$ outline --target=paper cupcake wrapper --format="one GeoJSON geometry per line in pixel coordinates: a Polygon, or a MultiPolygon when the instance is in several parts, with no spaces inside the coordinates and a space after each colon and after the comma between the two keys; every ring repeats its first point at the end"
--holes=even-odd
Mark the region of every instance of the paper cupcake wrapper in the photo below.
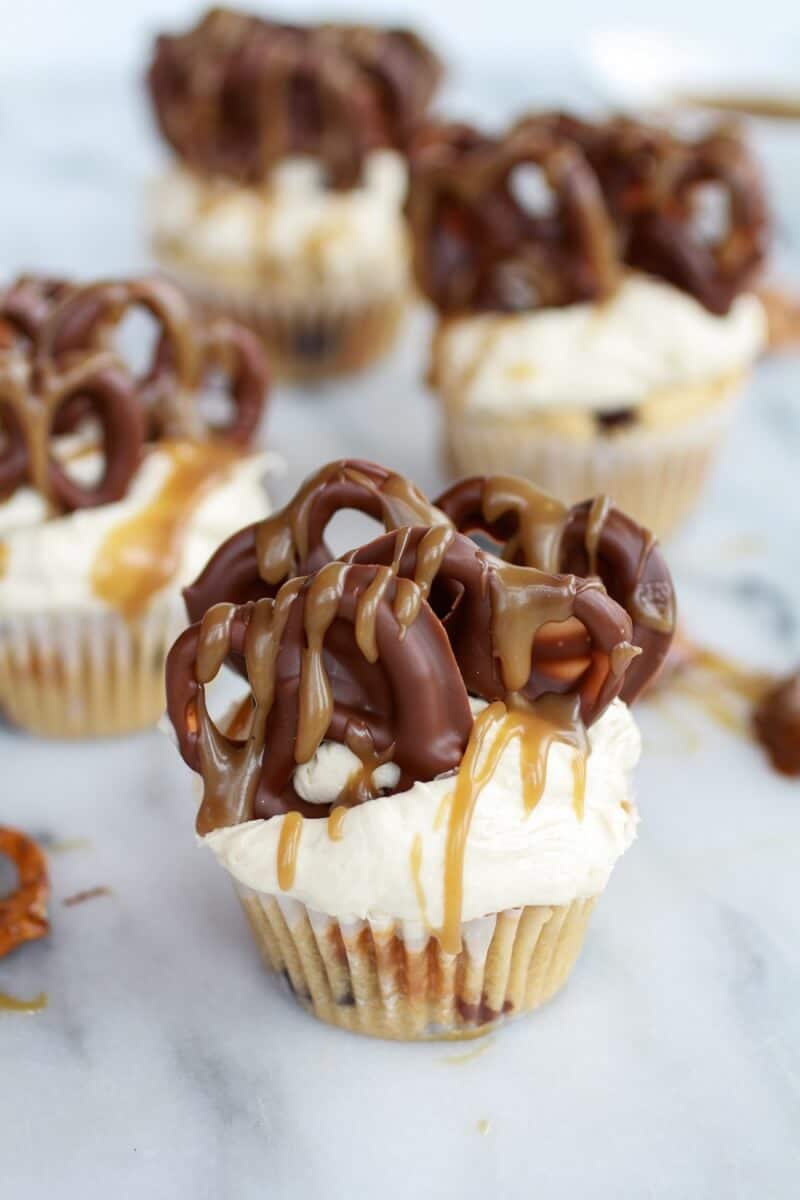
{"type": "Polygon", "coordinates": [[[304,296],[284,292],[266,283],[263,291],[239,289],[165,264],[165,269],[195,304],[211,315],[224,315],[247,325],[260,335],[269,355],[270,365],[276,374],[286,378],[310,381],[361,370],[385,354],[396,338],[408,305],[409,294],[406,288],[372,296],[337,300],[325,294],[304,296]]]}
{"type": "Polygon", "coordinates": [[[535,422],[471,416],[467,413],[449,413],[446,417],[446,444],[454,475],[506,473],[522,475],[569,505],[601,493],[610,494],[620,507],[661,537],[673,531],[697,505],[728,428],[738,387],[732,387],[715,409],[670,427],[621,432],[584,442],[537,429],[535,422]]]}
{"type": "Polygon", "coordinates": [[[507,910],[462,924],[462,949],[458,956],[444,953],[435,937],[420,933],[420,925],[401,922],[343,921],[313,911],[293,899],[262,894],[238,885],[239,896],[266,965],[283,976],[295,997],[321,1020],[361,1034],[399,1040],[470,1037],[486,1032],[509,1018],[540,1007],[564,985],[579,954],[595,898],[560,906],[534,906],[507,910]]]}
{"type": "Polygon", "coordinates": [[[130,624],[114,613],[47,613],[0,618],[0,711],[10,722],[30,732],[49,737],[77,738],[127,733],[156,724],[165,707],[164,663],[170,647],[187,622],[180,594],[163,601],[142,619],[130,624]]]}

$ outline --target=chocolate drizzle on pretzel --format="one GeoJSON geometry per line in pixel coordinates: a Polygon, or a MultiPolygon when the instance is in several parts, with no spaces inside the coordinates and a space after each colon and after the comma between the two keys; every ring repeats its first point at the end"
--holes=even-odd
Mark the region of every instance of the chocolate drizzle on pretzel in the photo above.
{"type": "Polygon", "coordinates": [[[262,413],[269,378],[263,352],[255,336],[231,322],[220,320],[205,322],[194,317],[181,293],[165,281],[150,278],[76,286],[63,281],[29,276],[20,278],[0,295],[0,498],[28,483],[46,496],[55,510],[69,510],[109,503],[122,498],[138,466],[147,440],[221,438],[238,445],[246,444],[256,429],[262,413]],[[74,432],[89,419],[99,426],[105,466],[100,481],[87,487],[78,484],[54,453],[54,438],[74,432]],[[126,314],[137,306],[150,312],[159,329],[153,360],[138,380],[114,350],[113,337],[126,314]],[[231,415],[225,424],[213,424],[202,414],[201,401],[204,382],[217,369],[227,376],[231,415]]]}
{"type": "Polygon", "coordinates": [[[226,175],[243,182],[260,182],[281,159],[294,154],[312,155],[324,163],[331,186],[342,188],[357,184],[366,153],[379,146],[402,148],[411,130],[423,114],[442,74],[438,60],[421,40],[407,31],[338,25],[306,27],[275,22],[231,10],[217,9],[208,12],[195,28],[182,35],[158,37],[148,78],[155,114],[162,134],[181,158],[193,169],[226,175]]]}
{"type": "MultiPolygon", "coordinates": [[[[535,502],[522,480],[468,481],[463,496],[446,493],[440,506],[431,505],[409,481],[373,464],[348,460],[328,465],[306,482],[285,509],[224,544],[186,596],[194,623],[175,644],[167,665],[168,708],[185,761],[205,779],[205,797],[198,821],[199,831],[289,812],[322,817],[332,806],[305,802],[293,788],[294,767],[311,759],[323,740],[340,742],[373,764],[391,760],[401,771],[394,792],[459,768],[474,727],[467,694],[490,701],[490,723],[507,710],[513,736],[525,722],[538,722],[549,738],[576,744],[575,723],[590,725],[623,690],[629,673],[639,664],[639,686],[659,666],[671,623],[672,604],[655,605],[650,587],[656,571],[671,600],[670,578],[648,535],[606,503],[567,511],[537,493],[535,502]],[[234,737],[217,726],[208,712],[205,689],[227,659],[240,669],[252,689],[246,737],[234,737]],[[334,561],[323,535],[332,514],[355,506],[384,524],[384,535],[334,561]],[[466,529],[481,528],[507,549],[505,560],[489,553],[458,531],[450,515],[466,529]],[[612,597],[600,576],[606,576],[631,608],[612,597]],[[573,572],[572,564],[585,564],[587,578],[573,572]]],[[[361,775],[354,804],[376,793],[361,775]]]]}
{"type": "Polygon", "coordinates": [[[520,119],[503,138],[489,139],[466,125],[429,125],[419,130],[411,152],[412,173],[409,211],[415,242],[415,265],[420,286],[441,312],[518,311],[601,298],[610,292],[624,265],[646,271],[691,294],[712,313],[725,314],[738,294],[750,286],[764,261],[768,242],[768,214],[759,170],[737,132],[727,125],[691,141],[665,129],[622,118],[596,124],[561,113],[539,113],[520,119]],[[509,189],[509,170],[531,162],[541,166],[557,203],[554,217],[527,216],[509,189]],[[702,189],[717,192],[716,229],[703,229],[697,218],[702,189]]]}

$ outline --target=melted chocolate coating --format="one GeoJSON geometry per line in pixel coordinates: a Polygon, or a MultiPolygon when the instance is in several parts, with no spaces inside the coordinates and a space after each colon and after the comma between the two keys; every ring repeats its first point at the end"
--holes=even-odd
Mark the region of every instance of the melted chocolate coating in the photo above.
{"type": "Polygon", "coordinates": [[[754,713],[754,728],[760,741],[767,751],[773,765],[778,771],[791,776],[800,776],[800,671],[797,671],[774,687],[761,702],[754,713]]]}
{"type": "Polygon", "coordinates": [[[414,237],[414,265],[419,285],[440,311],[449,314],[467,311],[520,311],[597,299],[612,292],[617,278],[612,228],[597,179],[578,147],[542,128],[517,128],[501,139],[491,139],[464,125],[428,125],[420,131],[411,149],[411,183],[407,210],[414,237]],[[513,191],[514,174],[523,167],[540,168],[554,197],[555,211],[539,215],[527,210],[513,191]]]}
{"type": "Polygon", "coordinates": [[[122,497],[138,465],[145,438],[200,438],[211,433],[240,445],[247,444],[260,421],[269,382],[264,352],[254,334],[229,321],[206,322],[194,317],[180,291],[164,280],[148,279],[74,286],[64,281],[31,276],[23,277],[0,294],[0,418],[5,437],[0,457],[0,495],[7,495],[27,481],[43,491],[57,508],[69,510],[109,503],[122,497]],[[50,437],[73,432],[89,417],[99,421],[106,462],[101,482],[91,488],[80,487],[50,454],[50,437]],[[139,306],[151,312],[160,330],[153,361],[140,381],[110,349],[115,330],[131,308],[139,306]],[[209,372],[219,367],[228,375],[232,417],[225,425],[210,426],[199,409],[202,385],[209,372]]]}
{"type": "MultiPolygon", "coordinates": [[[[401,768],[400,791],[416,780],[429,780],[458,766],[470,734],[472,718],[465,687],[444,630],[432,611],[424,605],[413,623],[403,630],[392,608],[398,581],[390,580],[375,612],[376,662],[369,662],[357,644],[354,633],[359,603],[378,573],[373,565],[356,565],[343,568],[333,619],[324,631],[323,666],[331,687],[331,713],[320,730],[326,738],[344,743],[352,727],[367,727],[377,750],[392,748],[392,760],[401,768]]],[[[295,793],[292,783],[301,706],[300,693],[309,634],[309,608],[313,575],[294,596],[281,636],[274,668],[274,692],[258,754],[258,781],[251,795],[251,816],[266,817],[289,811],[320,817],[329,807],[304,803],[295,793]]],[[[196,713],[198,692],[197,663],[202,626],[192,625],[172,648],[167,665],[167,705],[185,761],[195,770],[203,770],[196,713]]],[[[230,647],[241,659],[247,655],[246,638],[255,607],[236,606],[230,620],[230,647]]],[[[238,746],[220,735],[234,759],[238,746]]]]}
{"type": "Polygon", "coordinates": [[[530,309],[595,298],[610,291],[623,263],[663,278],[690,294],[714,314],[726,314],[736,296],[751,285],[767,254],[769,235],[767,206],[759,170],[737,133],[724,126],[697,140],[682,139],[665,129],[625,119],[594,123],[547,111],[524,117],[501,139],[495,141],[466,126],[428,126],[419,132],[413,150],[409,211],[415,239],[415,269],[421,288],[441,312],[530,309]],[[514,147],[523,147],[519,160],[542,164],[561,207],[561,234],[554,244],[553,220],[525,218],[508,190],[508,165],[516,167],[514,147]],[[712,242],[696,228],[694,220],[697,189],[710,184],[721,189],[728,204],[728,226],[712,242]],[[525,158],[524,146],[550,147],[525,158]],[[562,158],[565,151],[578,155],[578,165],[562,158]],[[558,174],[547,167],[550,161],[562,164],[558,174]]]}
{"type": "MultiPolygon", "coordinates": [[[[582,578],[494,557],[457,531],[442,509],[430,504],[407,480],[371,463],[347,460],[330,464],[308,479],[284,510],[228,539],[186,595],[194,623],[173,647],[167,666],[169,709],[186,763],[203,775],[206,789],[198,827],[202,833],[219,825],[289,811],[319,816],[325,809],[299,800],[291,784],[296,763],[308,761],[324,738],[368,749],[365,765],[391,759],[402,768],[398,790],[459,766],[472,725],[467,692],[527,713],[544,696],[575,698],[573,709],[589,725],[622,690],[631,664],[646,658],[651,673],[659,649],[647,640],[638,659],[631,616],[609,595],[599,578],[582,578]],[[237,743],[213,725],[206,710],[204,688],[227,658],[248,679],[254,701],[248,739],[237,743]],[[388,532],[335,562],[323,536],[333,512],[352,505],[382,521],[388,532]]],[[[643,532],[604,504],[601,514],[579,506],[570,513],[540,494],[533,514],[523,507],[533,490],[521,480],[500,481],[518,510],[481,524],[497,540],[516,539],[539,515],[549,537],[559,520],[559,555],[571,563],[587,553],[599,563],[639,620],[652,616],[642,599],[641,584],[649,594],[661,575],[644,574],[661,566],[643,532]]],[[[472,481],[444,503],[469,527],[477,527],[476,503],[484,513],[483,480],[472,481]]],[[[370,798],[371,766],[350,802],[370,798]]],[[[666,629],[671,613],[658,611],[666,629]]]]}
{"type": "Polygon", "coordinates": [[[439,80],[442,68],[429,47],[408,31],[337,25],[306,27],[275,22],[231,10],[215,9],[184,35],[158,37],[147,80],[160,131],[178,155],[194,169],[227,175],[243,182],[260,182],[275,164],[290,154],[310,154],[325,163],[332,187],[352,187],[359,179],[365,154],[377,146],[403,147],[409,132],[424,113],[439,80]]]}
{"type": "Polygon", "coordinates": [[[551,517],[556,527],[549,562],[519,535],[525,518],[536,518],[535,503],[541,504],[542,496],[532,490],[530,502],[521,491],[519,508],[508,507],[490,520],[486,515],[486,498],[495,483],[507,489],[515,482],[501,477],[474,476],[454,485],[436,499],[436,504],[461,532],[484,533],[496,544],[501,557],[533,567],[570,572],[580,576],[599,574],[609,595],[630,614],[633,624],[631,641],[642,653],[628,665],[620,695],[631,704],[659,672],[672,642],[676,618],[676,602],[671,575],[654,536],[613,505],[608,504],[596,529],[593,549],[588,532],[594,502],[587,500],[568,509],[557,504],[551,517]]]}

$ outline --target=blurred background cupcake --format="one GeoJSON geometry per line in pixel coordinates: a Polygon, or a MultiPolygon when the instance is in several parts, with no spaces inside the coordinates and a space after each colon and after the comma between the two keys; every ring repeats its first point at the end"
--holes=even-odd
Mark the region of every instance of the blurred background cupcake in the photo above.
{"type": "Polygon", "coordinates": [[[148,77],[155,118],[177,159],[154,188],[148,218],[158,261],[206,308],[232,314],[259,331],[281,373],[308,378],[351,371],[363,367],[387,349],[397,332],[409,294],[408,243],[403,211],[408,175],[403,152],[410,133],[424,113],[442,73],[437,58],[419,38],[407,31],[340,25],[298,27],[226,10],[212,10],[188,34],[158,37],[148,77]]]}
{"type": "Polygon", "coordinates": [[[269,456],[247,448],[262,416],[267,386],[267,365],[260,342],[251,332],[224,319],[206,323],[192,319],[187,301],[171,283],[144,279],[79,287],[60,281],[27,276],[0,294],[0,710],[15,725],[40,734],[73,737],[125,732],[155,723],[164,708],[164,663],[169,645],[185,622],[181,588],[192,579],[221,541],[240,525],[243,512],[262,517],[270,510],[263,486],[269,456]],[[125,314],[137,307],[149,310],[159,327],[150,365],[137,378],[116,343],[125,314]]]}
{"type": "Polygon", "coordinates": [[[428,379],[442,401],[446,447],[454,473],[510,471],[523,474],[569,503],[603,491],[660,535],[669,532],[695,504],[731,414],[732,402],[766,340],[765,315],[752,289],[767,252],[767,214],[759,173],[738,135],[729,128],[712,128],[691,139],[628,119],[591,123],[551,112],[522,119],[503,136],[489,137],[468,126],[428,124],[413,146],[410,208],[417,282],[438,312],[428,379]]]}

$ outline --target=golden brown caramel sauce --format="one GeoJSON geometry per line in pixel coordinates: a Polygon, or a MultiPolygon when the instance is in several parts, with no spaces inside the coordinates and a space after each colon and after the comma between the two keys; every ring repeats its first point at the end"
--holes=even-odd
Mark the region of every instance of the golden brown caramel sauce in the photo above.
{"type": "Polygon", "coordinates": [[[353,722],[348,725],[345,737],[345,744],[359,760],[359,764],[350,775],[338,801],[350,807],[374,798],[378,791],[374,781],[374,773],[381,766],[391,761],[394,750],[394,743],[381,752],[377,750],[371,732],[367,726],[353,722]]]}
{"type": "Polygon", "coordinates": [[[9,558],[9,545],[5,542],[0,542],[0,580],[4,577],[7,571],[9,558]]]}
{"type": "Polygon", "coordinates": [[[91,583],[94,594],[128,619],[134,619],[142,613],[151,597],[169,582],[179,565],[184,529],[194,510],[210,489],[226,475],[238,456],[236,451],[221,443],[171,442],[159,446],[171,459],[171,470],[158,494],[146,508],[109,532],[99,550],[92,570],[91,583]]]}
{"type": "Polygon", "coordinates": [[[598,548],[605,524],[613,503],[610,497],[604,494],[600,494],[593,501],[588,516],[584,542],[588,558],[588,574],[595,576],[598,572],[598,548]]]}
{"type": "Polygon", "coordinates": [[[295,878],[297,858],[304,820],[301,814],[294,812],[289,812],[284,817],[279,839],[277,851],[277,872],[278,884],[282,891],[287,891],[292,887],[295,878]]]}
{"type": "Polygon", "coordinates": [[[333,841],[339,841],[343,836],[343,824],[349,810],[349,806],[345,805],[338,805],[330,810],[327,822],[327,831],[329,839],[333,841]]]}
{"type": "Polygon", "coordinates": [[[495,651],[501,665],[503,683],[509,692],[521,691],[530,675],[534,639],[545,624],[565,622],[572,614],[573,594],[568,581],[563,583],[553,580],[553,586],[542,586],[546,582],[529,568],[504,563],[491,575],[493,636],[495,651]]]}
{"type": "Polygon", "coordinates": [[[305,605],[305,621],[306,647],[303,652],[299,698],[299,709],[294,761],[301,764],[310,761],[323,739],[332,719],[334,703],[332,688],[323,662],[323,648],[325,636],[336,616],[348,566],[340,562],[333,562],[322,568],[313,578],[306,594],[305,605]]]}
{"type": "Polygon", "coordinates": [[[563,504],[526,481],[516,477],[498,475],[488,478],[483,491],[483,515],[488,522],[494,522],[508,512],[514,512],[518,521],[518,534],[508,542],[504,555],[511,562],[519,553],[525,564],[550,572],[558,572],[561,540],[568,511],[563,504]]]}
{"type": "Polygon", "coordinates": [[[0,991],[0,1012],[9,1012],[31,1014],[44,1010],[48,1005],[48,997],[46,993],[41,993],[31,999],[22,999],[0,991]]]}
{"type": "Polygon", "coordinates": [[[357,645],[368,662],[373,663],[377,662],[379,655],[376,636],[376,625],[377,613],[386,592],[394,577],[391,566],[378,566],[373,580],[360,596],[357,605],[355,627],[355,637],[357,645]]]}
{"type": "Polygon", "coordinates": [[[497,700],[478,714],[453,788],[445,847],[443,925],[437,936],[446,953],[457,954],[461,946],[461,924],[465,848],[474,809],[481,792],[493,775],[504,752],[514,738],[519,739],[524,806],[527,813],[532,812],[541,798],[546,782],[547,759],[551,745],[557,741],[574,748],[573,775],[573,801],[577,818],[583,819],[586,771],[589,743],[579,716],[579,699],[574,696],[544,696],[533,705],[511,710],[497,700]]]}

